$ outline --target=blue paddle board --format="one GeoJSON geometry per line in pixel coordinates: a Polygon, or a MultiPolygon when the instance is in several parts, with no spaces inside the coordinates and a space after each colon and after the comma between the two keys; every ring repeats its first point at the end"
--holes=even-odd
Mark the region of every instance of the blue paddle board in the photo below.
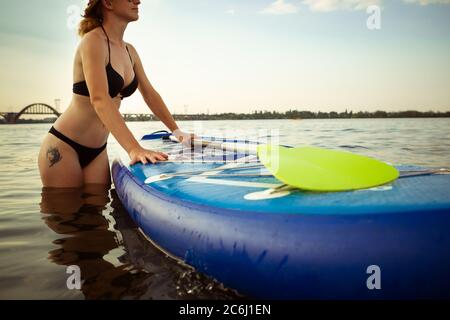
{"type": "Polygon", "coordinates": [[[308,192],[284,186],[261,165],[255,155],[207,148],[187,148],[171,140],[168,132],[146,135],[140,143],[146,148],[169,153],[169,161],[153,164],[128,166],[129,158],[115,159],[112,166],[112,175],[116,191],[124,206],[146,237],[167,253],[243,294],[253,298],[272,299],[377,299],[450,298],[450,175],[445,171],[413,166],[396,166],[401,174],[400,178],[389,184],[374,188],[354,191],[326,193],[308,192]]]}

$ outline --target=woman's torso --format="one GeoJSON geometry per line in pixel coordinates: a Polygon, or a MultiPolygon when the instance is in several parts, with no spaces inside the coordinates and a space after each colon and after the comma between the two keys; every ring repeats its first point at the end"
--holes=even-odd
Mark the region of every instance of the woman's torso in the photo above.
{"type": "MultiPolygon", "coordinates": [[[[108,138],[109,132],[98,116],[90,101],[90,97],[88,96],[73,93],[71,101],[67,109],[57,120],[54,125],[56,129],[77,142],[88,147],[96,148],[104,144],[108,138]]],[[[106,72],[109,62],[112,68],[124,79],[124,86],[128,86],[133,80],[135,76],[132,63],[131,58],[126,48],[121,47],[120,45],[109,40],[110,49],[108,49],[108,39],[103,30],[99,27],[90,32],[98,32],[102,39],[101,48],[107,53],[104,63],[106,72]]],[[[80,49],[78,48],[75,55],[73,69],[73,83],[78,83],[85,80],[84,75],[80,49]]],[[[121,96],[112,97],[113,105],[119,110],[121,103],[121,96]]]]}

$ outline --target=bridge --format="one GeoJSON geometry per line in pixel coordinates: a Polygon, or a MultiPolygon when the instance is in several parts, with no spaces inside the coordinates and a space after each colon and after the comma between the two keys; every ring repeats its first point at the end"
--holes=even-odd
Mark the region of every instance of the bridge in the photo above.
{"type": "Polygon", "coordinates": [[[35,103],[25,107],[19,112],[0,112],[0,116],[4,118],[8,124],[15,124],[21,116],[25,114],[28,115],[55,115],[58,117],[60,116],[60,112],[48,105],[43,103],[35,103]]]}
{"type": "MultiPolygon", "coordinates": [[[[23,115],[56,115],[56,117],[60,117],[61,113],[51,106],[44,103],[35,103],[29,105],[25,107],[19,112],[0,112],[0,117],[4,118],[8,124],[16,124],[19,118],[23,115]]],[[[149,121],[157,119],[153,114],[141,114],[127,113],[122,115],[125,121],[149,121]]]]}

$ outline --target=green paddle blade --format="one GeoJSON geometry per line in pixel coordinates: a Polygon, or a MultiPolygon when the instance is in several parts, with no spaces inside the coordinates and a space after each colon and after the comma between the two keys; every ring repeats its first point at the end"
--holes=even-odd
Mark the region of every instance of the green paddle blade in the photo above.
{"type": "Polygon", "coordinates": [[[395,180],[399,175],[398,170],[387,164],[372,158],[342,151],[331,150],[314,147],[304,147],[288,148],[280,146],[270,145],[260,145],[257,149],[258,157],[263,165],[277,178],[281,181],[291,186],[306,190],[319,191],[342,191],[367,188],[381,185],[395,180]]]}

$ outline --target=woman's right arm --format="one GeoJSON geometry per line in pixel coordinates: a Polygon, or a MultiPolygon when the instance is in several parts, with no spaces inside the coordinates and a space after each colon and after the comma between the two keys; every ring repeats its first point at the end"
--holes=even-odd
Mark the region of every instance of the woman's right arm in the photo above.
{"type": "Polygon", "coordinates": [[[167,159],[167,154],[144,149],[140,145],[126,125],[118,109],[114,104],[112,99],[109,95],[107,77],[105,69],[105,63],[108,54],[107,47],[99,45],[104,40],[97,34],[91,32],[84,37],[80,45],[80,52],[85,80],[90,94],[90,101],[100,119],[103,123],[129,155],[131,160],[131,164],[138,162],[147,163],[147,159],[154,163],[159,160],[163,161],[167,159]]]}

